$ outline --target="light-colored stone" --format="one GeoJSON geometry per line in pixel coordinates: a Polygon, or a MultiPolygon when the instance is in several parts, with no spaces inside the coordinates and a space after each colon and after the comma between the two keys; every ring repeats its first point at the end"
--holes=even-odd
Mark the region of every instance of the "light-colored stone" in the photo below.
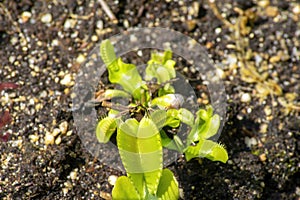
{"type": "Polygon", "coordinates": [[[30,12],[26,11],[24,11],[21,15],[21,19],[23,23],[25,23],[31,18],[32,14],[30,12]]]}
{"type": "Polygon", "coordinates": [[[54,136],[48,133],[47,133],[44,138],[44,141],[45,145],[50,145],[54,144],[54,136]]]}
{"type": "Polygon", "coordinates": [[[52,135],[55,137],[62,131],[58,128],[54,128],[52,132],[52,135]]]}
{"type": "Polygon", "coordinates": [[[264,134],[267,133],[268,128],[268,124],[264,123],[265,124],[261,124],[260,127],[260,132],[264,134]]]}
{"type": "Polygon", "coordinates": [[[42,15],[41,20],[41,22],[46,23],[50,23],[52,20],[52,15],[49,13],[45,13],[47,14],[42,15]]]}
{"type": "Polygon", "coordinates": [[[266,15],[270,17],[276,17],[279,13],[278,8],[273,6],[268,6],[265,11],[266,11],[266,15]]]}
{"type": "Polygon", "coordinates": [[[66,30],[72,28],[74,28],[76,24],[76,20],[72,19],[67,19],[64,24],[64,29],[66,30]]]}
{"type": "Polygon", "coordinates": [[[271,110],[270,106],[266,106],[264,109],[265,114],[268,116],[270,116],[272,113],[272,108],[271,110]]]}
{"type": "Polygon", "coordinates": [[[75,170],[70,173],[70,177],[72,180],[76,180],[77,176],[77,170],[75,170]]]}
{"type": "Polygon", "coordinates": [[[60,144],[62,140],[61,137],[62,136],[58,136],[55,140],[55,144],[58,145],[60,144]]]}
{"type": "Polygon", "coordinates": [[[247,147],[251,148],[251,146],[253,146],[257,145],[257,141],[254,137],[248,138],[250,137],[245,137],[245,143],[247,147]]]}
{"type": "Polygon", "coordinates": [[[111,175],[108,177],[108,181],[110,185],[114,186],[118,178],[119,177],[115,175],[111,175]]]}
{"type": "Polygon", "coordinates": [[[62,80],[61,79],[60,84],[67,86],[72,86],[72,79],[71,74],[66,74],[62,80]]]}
{"type": "Polygon", "coordinates": [[[299,15],[300,15],[300,4],[298,4],[292,9],[294,10],[292,10],[294,14],[299,15]]]}
{"type": "Polygon", "coordinates": [[[251,101],[251,97],[249,93],[243,93],[241,97],[241,102],[245,103],[249,103],[251,101]]]}
{"type": "Polygon", "coordinates": [[[72,134],[72,130],[68,131],[66,134],[67,136],[71,136],[72,134]]]}
{"type": "Polygon", "coordinates": [[[86,59],[86,57],[82,54],[78,54],[80,55],[76,58],[76,62],[80,63],[79,64],[83,63],[86,59]]]}
{"type": "Polygon", "coordinates": [[[29,138],[32,143],[34,143],[38,141],[39,139],[38,135],[31,134],[33,135],[29,135],[29,138]]]}
{"type": "Polygon", "coordinates": [[[266,161],[267,158],[265,153],[264,153],[259,156],[259,157],[262,162],[266,161]]]}
{"type": "Polygon", "coordinates": [[[62,134],[63,134],[67,133],[68,127],[68,122],[66,121],[62,121],[64,122],[60,123],[59,128],[62,134]]]}
{"type": "Polygon", "coordinates": [[[258,6],[259,6],[263,8],[264,8],[270,5],[270,1],[268,0],[260,0],[259,2],[258,0],[258,4],[257,2],[258,6]]]}

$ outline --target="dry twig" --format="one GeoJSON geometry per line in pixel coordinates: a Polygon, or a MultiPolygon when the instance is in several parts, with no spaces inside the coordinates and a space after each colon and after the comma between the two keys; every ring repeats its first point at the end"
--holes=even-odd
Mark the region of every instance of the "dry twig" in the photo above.
{"type": "Polygon", "coordinates": [[[116,23],[119,21],[117,19],[107,4],[104,0],[98,0],[102,7],[102,8],[104,11],[113,22],[116,23]]]}

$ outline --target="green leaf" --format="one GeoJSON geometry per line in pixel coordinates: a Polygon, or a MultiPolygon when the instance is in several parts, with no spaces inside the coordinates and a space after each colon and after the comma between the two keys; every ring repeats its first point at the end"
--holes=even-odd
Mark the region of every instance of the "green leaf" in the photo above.
{"type": "Polygon", "coordinates": [[[158,131],[159,130],[165,126],[166,118],[167,118],[167,114],[165,110],[158,110],[154,111],[153,113],[151,113],[150,117],[154,123],[157,127],[158,131]]]}
{"type": "Polygon", "coordinates": [[[108,70],[109,76],[109,81],[112,83],[120,84],[123,88],[126,91],[133,95],[135,99],[140,99],[142,94],[141,93],[140,89],[144,84],[140,75],[137,70],[136,66],[132,64],[127,64],[123,62],[122,62],[121,58],[116,58],[116,56],[112,45],[109,40],[105,40],[101,43],[100,50],[100,55],[106,66],[108,70]]]}
{"type": "Polygon", "coordinates": [[[167,111],[167,118],[165,124],[165,126],[169,126],[173,128],[177,128],[180,124],[180,120],[178,116],[178,110],[174,109],[170,109],[168,110],[167,111]]]}
{"type": "Polygon", "coordinates": [[[212,115],[214,116],[210,118],[209,123],[209,127],[204,134],[204,138],[206,138],[206,139],[211,137],[215,135],[218,132],[220,124],[220,117],[216,114],[214,115],[212,115]]]}
{"type": "MultiPolygon", "coordinates": [[[[146,68],[146,73],[145,80],[149,81],[156,77],[158,84],[162,84],[167,82],[176,77],[176,72],[174,67],[176,63],[175,61],[171,60],[172,56],[172,52],[170,50],[166,50],[163,55],[162,53],[152,52],[151,57],[152,58],[148,61],[148,65],[146,68]]],[[[169,84],[171,83],[168,83],[164,85],[164,87],[159,89],[159,96],[165,95],[166,94],[170,94],[175,92],[174,88],[169,84]]]]}
{"type": "Polygon", "coordinates": [[[221,145],[213,141],[204,139],[200,139],[196,146],[190,146],[186,148],[185,152],[186,160],[188,161],[192,159],[192,158],[201,157],[205,157],[213,161],[220,161],[224,163],[228,160],[228,155],[226,149],[221,145]]]}
{"type": "Polygon", "coordinates": [[[167,69],[163,67],[157,67],[156,72],[158,80],[158,83],[163,83],[169,81],[171,78],[167,69]]]}
{"type": "Polygon", "coordinates": [[[228,159],[228,154],[226,150],[223,145],[217,144],[219,145],[214,146],[214,148],[213,148],[211,153],[209,154],[207,154],[206,158],[207,158],[213,161],[220,161],[224,163],[226,163],[228,159]]]}
{"type": "Polygon", "coordinates": [[[105,40],[101,42],[100,49],[100,55],[103,61],[106,66],[110,66],[113,62],[115,62],[117,58],[114,51],[114,47],[113,46],[109,40],[105,40]]]}
{"type": "Polygon", "coordinates": [[[108,116],[112,118],[116,118],[117,116],[120,112],[116,110],[112,109],[110,109],[108,113],[108,116]]]}
{"type": "Polygon", "coordinates": [[[164,130],[160,130],[161,139],[162,143],[162,146],[168,148],[168,146],[172,143],[172,139],[168,137],[164,130]]]}
{"type": "Polygon", "coordinates": [[[175,200],[179,199],[179,192],[178,183],[172,172],[168,169],[164,169],[159,183],[157,194],[158,199],[161,200],[175,200]]]}
{"type": "Polygon", "coordinates": [[[131,98],[131,95],[124,91],[115,89],[107,89],[104,94],[104,98],[108,99],[117,98],[115,97],[131,98]]]}
{"type": "Polygon", "coordinates": [[[96,128],[96,136],[99,142],[102,143],[107,143],[110,139],[111,136],[115,131],[117,127],[116,119],[112,117],[108,116],[99,121],[99,122],[96,128]]]}
{"type": "Polygon", "coordinates": [[[176,135],[172,139],[168,137],[164,130],[161,130],[160,132],[162,141],[162,145],[163,147],[177,151],[181,153],[183,153],[184,147],[184,146],[180,138],[176,135]]]}
{"type": "Polygon", "coordinates": [[[127,174],[130,179],[134,185],[136,189],[137,190],[139,195],[140,195],[141,199],[145,199],[146,194],[147,196],[147,191],[144,179],[144,177],[143,173],[129,173],[127,174]]]}
{"type": "Polygon", "coordinates": [[[134,119],[128,119],[125,123],[121,124],[118,130],[117,138],[117,142],[121,158],[124,166],[130,178],[132,174],[136,174],[141,173],[146,184],[146,188],[150,194],[155,195],[162,170],[162,151],[161,140],[159,132],[156,126],[152,120],[144,117],[139,123],[134,119]]]}
{"type": "Polygon", "coordinates": [[[139,195],[136,190],[135,186],[132,183],[129,178],[125,176],[122,176],[117,179],[116,184],[113,189],[112,192],[112,196],[113,200],[122,200],[126,199],[131,200],[139,200],[141,199],[139,195]]]}
{"type": "Polygon", "coordinates": [[[166,95],[157,97],[152,100],[151,105],[153,106],[157,106],[161,109],[169,109],[173,108],[178,109],[182,106],[184,100],[182,95],[178,94],[168,94],[166,95]]]}
{"type": "Polygon", "coordinates": [[[182,122],[190,126],[193,126],[194,124],[194,115],[188,110],[184,108],[181,108],[180,110],[179,108],[178,117],[180,120],[182,122]]]}
{"type": "Polygon", "coordinates": [[[148,64],[156,63],[157,64],[166,64],[164,63],[168,60],[171,60],[172,58],[172,51],[168,49],[169,50],[165,50],[163,54],[156,51],[153,51],[151,54],[151,58],[148,62],[148,64]]]}
{"type": "MultiPolygon", "coordinates": [[[[174,87],[170,86],[168,87],[164,87],[159,89],[158,94],[159,97],[162,96],[169,94],[174,94],[175,92],[175,91],[174,87]]],[[[168,85],[170,85],[169,83],[168,85]]]]}
{"type": "Polygon", "coordinates": [[[142,79],[140,75],[137,70],[136,66],[132,64],[127,64],[123,62],[122,62],[121,58],[118,58],[117,60],[118,70],[115,70],[108,67],[109,75],[109,79],[111,83],[116,83],[121,85],[125,91],[129,92],[134,95],[135,92],[136,94],[136,90],[140,88],[142,85],[142,79]]]}
{"type": "Polygon", "coordinates": [[[198,141],[201,139],[207,139],[217,134],[220,124],[220,118],[217,114],[213,115],[213,110],[211,106],[209,106],[207,110],[201,109],[197,112],[197,119],[196,117],[195,123],[192,127],[192,129],[188,137],[188,142],[190,143],[198,141]]]}

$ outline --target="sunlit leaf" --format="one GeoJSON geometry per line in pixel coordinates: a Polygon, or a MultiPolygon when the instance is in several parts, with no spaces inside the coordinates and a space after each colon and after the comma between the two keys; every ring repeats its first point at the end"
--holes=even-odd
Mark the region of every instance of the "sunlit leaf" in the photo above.
{"type": "Polygon", "coordinates": [[[175,92],[174,88],[169,84],[171,83],[166,83],[166,82],[176,77],[176,72],[174,67],[176,63],[175,61],[171,60],[172,56],[172,53],[169,49],[162,54],[157,52],[152,52],[151,57],[151,58],[148,62],[148,66],[146,67],[145,74],[145,80],[149,81],[153,79],[153,78],[157,79],[158,84],[163,84],[165,83],[164,87],[159,89],[159,95],[157,96],[161,96],[166,94],[170,94],[175,92]]]}
{"type": "Polygon", "coordinates": [[[182,105],[184,101],[183,96],[179,94],[168,94],[166,95],[157,97],[152,100],[151,105],[153,106],[157,106],[161,109],[170,109],[172,108],[179,109],[182,105]]]}
{"type": "Polygon", "coordinates": [[[204,139],[200,139],[198,143],[194,146],[190,146],[186,148],[185,152],[186,160],[188,161],[192,159],[192,158],[201,157],[205,157],[213,161],[220,161],[224,163],[228,160],[228,155],[226,149],[221,145],[213,141],[204,139]]]}
{"type": "Polygon", "coordinates": [[[159,130],[165,126],[166,118],[167,118],[167,114],[165,110],[157,110],[153,112],[150,117],[154,123],[157,127],[158,131],[159,130]]]}
{"type": "Polygon", "coordinates": [[[116,119],[112,117],[108,116],[99,121],[99,122],[96,128],[96,136],[99,142],[102,143],[107,143],[110,139],[111,136],[115,131],[117,127],[116,119]]]}
{"type": "Polygon", "coordinates": [[[175,128],[179,127],[180,123],[180,121],[178,115],[178,110],[174,109],[171,109],[167,110],[167,118],[165,122],[164,126],[171,126],[169,127],[175,128]]]}
{"type": "Polygon", "coordinates": [[[135,187],[132,183],[129,178],[125,176],[122,176],[117,179],[116,184],[113,189],[112,192],[112,196],[113,200],[122,200],[126,199],[131,200],[139,200],[141,199],[135,187]]]}
{"type": "Polygon", "coordinates": [[[121,58],[116,58],[115,52],[113,47],[109,40],[105,40],[101,43],[100,48],[100,55],[102,59],[106,65],[107,68],[109,73],[109,81],[112,83],[120,84],[123,88],[126,91],[133,95],[136,99],[140,99],[140,97],[141,93],[136,91],[139,90],[142,86],[143,84],[142,79],[140,75],[137,70],[136,66],[132,64],[127,64],[123,62],[122,62],[121,58]]]}
{"type": "Polygon", "coordinates": [[[156,126],[152,120],[144,117],[139,123],[134,119],[128,119],[125,123],[121,124],[118,130],[117,139],[118,146],[121,158],[124,166],[130,177],[133,174],[141,173],[146,184],[147,189],[150,194],[155,195],[162,170],[162,151],[161,140],[159,132],[156,126]]]}
{"type": "Polygon", "coordinates": [[[190,126],[193,126],[194,122],[194,115],[188,110],[184,108],[180,108],[182,109],[179,109],[178,113],[178,117],[180,120],[182,122],[190,126]]]}
{"type": "Polygon", "coordinates": [[[157,194],[158,199],[161,200],[175,200],[179,199],[179,192],[178,183],[172,172],[168,169],[164,169],[159,183],[157,194]]]}
{"type": "Polygon", "coordinates": [[[129,98],[131,97],[131,95],[124,91],[115,89],[107,89],[104,94],[105,95],[104,98],[110,99],[118,97],[129,98]]]}
{"type": "Polygon", "coordinates": [[[220,124],[220,118],[217,114],[213,115],[213,110],[211,106],[210,106],[206,109],[208,110],[200,109],[197,113],[197,117],[190,133],[188,137],[188,141],[189,143],[198,141],[201,139],[207,139],[217,134],[220,124]]]}

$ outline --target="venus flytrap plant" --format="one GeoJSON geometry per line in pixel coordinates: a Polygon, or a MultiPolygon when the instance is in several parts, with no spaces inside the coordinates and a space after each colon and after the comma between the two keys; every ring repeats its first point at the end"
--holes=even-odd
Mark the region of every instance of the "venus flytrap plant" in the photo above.
{"type": "Polygon", "coordinates": [[[108,78],[111,83],[119,84],[123,90],[111,89],[107,89],[97,97],[95,101],[101,102],[103,107],[108,107],[109,111],[106,117],[102,118],[99,122],[96,129],[96,134],[97,138],[100,143],[107,143],[115,132],[117,144],[122,162],[128,175],[119,177],[113,190],[112,195],[113,199],[151,199],[174,200],[179,198],[179,193],[178,184],[172,172],[167,169],[163,169],[163,148],[171,149],[185,154],[186,159],[189,160],[193,158],[204,157],[214,161],[226,162],[228,158],[227,152],[223,146],[209,139],[217,134],[220,124],[220,119],[218,115],[213,113],[213,109],[210,105],[207,109],[199,109],[195,116],[188,110],[182,107],[184,100],[183,96],[176,93],[175,89],[172,85],[172,80],[176,79],[175,63],[172,59],[172,53],[169,49],[162,54],[155,52],[151,54],[151,57],[145,70],[145,80],[143,80],[135,65],[122,62],[121,58],[117,58],[112,45],[108,39],[102,42],[100,49],[100,54],[108,70],[108,78]],[[185,144],[178,135],[174,134],[171,136],[165,132],[171,129],[178,129],[182,123],[191,128],[185,144]],[[124,98],[129,99],[129,104],[126,106],[111,102],[115,98],[124,98]],[[126,120],[122,114],[124,111],[129,112],[131,117],[126,120]],[[151,81],[156,81],[156,88],[149,84],[151,81]]]}

